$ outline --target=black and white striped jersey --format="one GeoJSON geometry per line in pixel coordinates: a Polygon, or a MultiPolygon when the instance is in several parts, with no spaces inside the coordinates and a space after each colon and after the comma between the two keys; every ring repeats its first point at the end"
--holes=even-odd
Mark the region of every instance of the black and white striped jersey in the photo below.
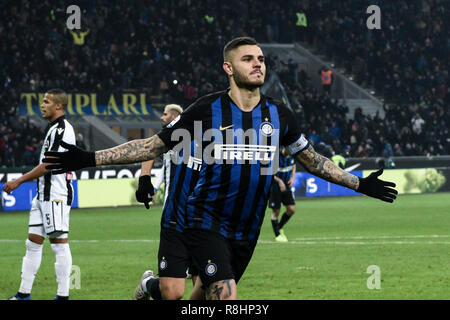
{"type": "MultiPolygon", "coordinates": [[[[38,200],[43,201],[61,200],[70,205],[72,204],[73,196],[72,179],[73,173],[69,172],[69,173],[54,175],[48,173],[38,179],[37,194],[38,200]]],[[[60,146],[61,141],[75,145],[76,141],[74,130],[72,126],[65,118],[65,116],[62,116],[49,124],[46,129],[44,143],[42,147],[39,162],[40,165],[44,157],[44,153],[48,151],[66,151],[66,149],[60,146]]]]}

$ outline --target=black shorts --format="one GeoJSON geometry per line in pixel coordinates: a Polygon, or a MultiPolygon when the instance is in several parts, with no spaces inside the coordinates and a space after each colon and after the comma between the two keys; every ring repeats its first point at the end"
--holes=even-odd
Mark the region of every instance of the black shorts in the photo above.
{"type": "Polygon", "coordinates": [[[277,210],[281,208],[281,202],[284,206],[295,205],[295,200],[292,192],[289,187],[287,187],[285,192],[281,192],[278,185],[274,184],[275,185],[272,185],[270,197],[269,202],[269,208],[277,210]]]}
{"type": "Polygon", "coordinates": [[[185,238],[184,233],[171,229],[165,228],[161,228],[160,237],[160,242],[158,254],[158,267],[159,277],[186,278],[188,268],[191,275],[199,275],[195,268],[191,264],[191,260],[185,238]]]}
{"type": "Polygon", "coordinates": [[[249,263],[253,254],[258,239],[246,240],[233,240],[227,239],[217,232],[199,229],[186,229],[184,233],[189,246],[190,254],[194,267],[196,268],[204,286],[208,286],[212,283],[222,280],[233,279],[238,283],[249,263]]]}

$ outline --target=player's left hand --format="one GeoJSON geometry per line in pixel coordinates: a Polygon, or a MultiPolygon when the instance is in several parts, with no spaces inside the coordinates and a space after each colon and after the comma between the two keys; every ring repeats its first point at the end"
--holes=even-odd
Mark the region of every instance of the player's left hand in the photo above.
{"type": "Polygon", "coordinates": [[[393,189],[396,185],[392,182],[384,181],[377,178],[383,173],[383,169],[381,169],[376,172],[371,173],[368,177],[364,178],[359,178],[359,186],[356,191],[363,194],[379,199],[383,201],[392,203],[396,199],[396,195],[398,194],[397,190],[393,189]]]}
{"type": "Polygon", "coordinates": [[[152,200],[155,193],[154,188],[151,182],[151,178],[149,175],[139,176],[139,181],[138,188],[135,193],[136,197],[136,200],[141,203],[144,203],[145,207],[148,209],[150,208],[149,204],[152,200]]]}

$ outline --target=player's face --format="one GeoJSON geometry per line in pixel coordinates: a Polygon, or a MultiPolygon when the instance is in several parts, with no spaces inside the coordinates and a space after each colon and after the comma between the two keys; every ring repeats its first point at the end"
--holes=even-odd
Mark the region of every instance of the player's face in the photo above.
{"type": "Polygon", "coordinates": [[[41,109],[42,117],[51,121],[57,116],[57,111],[59,108],[57,104],[53,101],[53,95],[51,94],[46,93],[43,100],[41,105],[41,109]]]}
{"type": "Polygon", "coordinates": [[[264,57],[263,53],[260,47],[256,45],[244,45],[235,49],[231,63],[233,71],[233,78],[237,86],[251,89],[261,87],[264,83],[266,69],[264,57]]]}
{"type": "Polygon", "coordinates": [[[165,109],[163,114],[160,118],[162,126],[164,127],[168,125],[173,120],[177,117],[177,115],[176,113],[169,110],[165,109]]]}

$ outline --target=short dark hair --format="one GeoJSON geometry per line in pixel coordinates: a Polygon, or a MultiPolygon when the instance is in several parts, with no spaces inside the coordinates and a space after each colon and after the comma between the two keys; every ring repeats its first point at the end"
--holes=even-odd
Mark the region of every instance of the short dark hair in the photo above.
{"type": "Polygon", "coordinates": [[[58,104],[60,103],[63,107],[65,111],[66,108],[68,103],[68,98],[67,94],[64,90],[56,88],[57,89],[51,89],[45,92],[52,95],[53,97],[53,101],[58,104]]]}
{"type": "Polygon", "coordinates": [[[227,61],[229,57],[229,53],[233,50],[241,46],[246,45],[258,45],[258,44],[254,38],[250,37],[238,37],[231,40],[231,41],[226,44],[223,50],[223,55],[224,61],[227,61]]]}

